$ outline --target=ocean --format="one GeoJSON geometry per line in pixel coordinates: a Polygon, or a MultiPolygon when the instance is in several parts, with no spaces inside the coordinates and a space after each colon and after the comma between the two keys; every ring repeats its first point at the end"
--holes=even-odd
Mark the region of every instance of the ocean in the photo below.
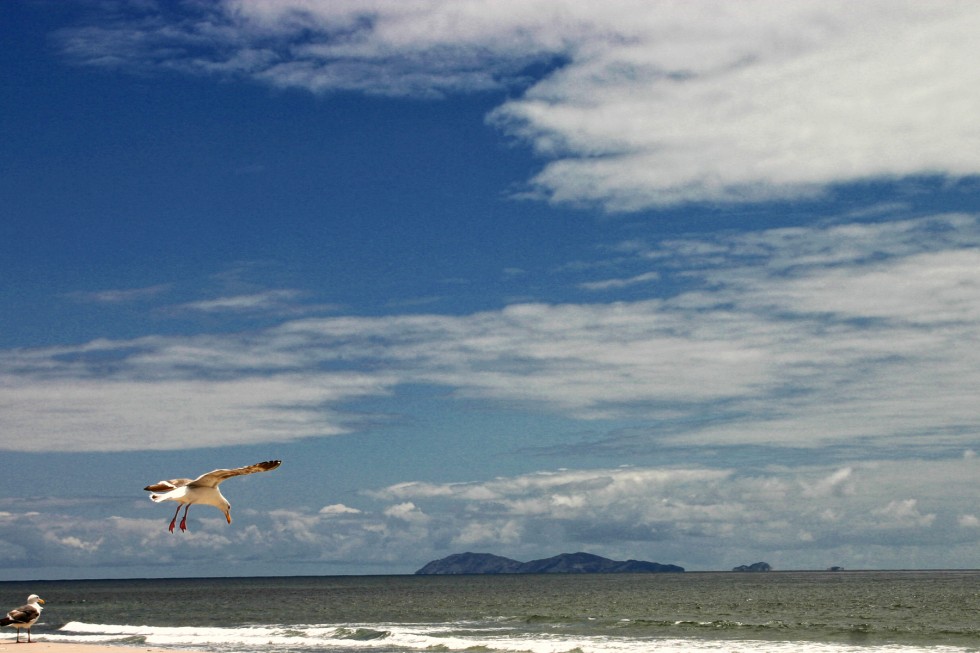
{"type": "Polygon", "coordinates": [[[429,652],[636,653],[641,651],[846,652],[980,651],[980,571],[866,572],[821,572],[424,576],[361,576],[2,582],[0,589],[6,605],[18,606],[31,591],[48,601],[33,634],[38,640],[189,649],[215,652],[380,653],[429,652]]]}

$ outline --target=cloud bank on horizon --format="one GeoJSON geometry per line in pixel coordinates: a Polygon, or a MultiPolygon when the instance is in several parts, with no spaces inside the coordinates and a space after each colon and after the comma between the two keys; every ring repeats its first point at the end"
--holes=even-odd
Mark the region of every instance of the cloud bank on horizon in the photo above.
{"type": "MultiPolygon", "coordinates": [[[[317,509],[305,505],[262,510],[239,508],[235,528],[225,527],[223,516],[199,513],[200,527],[178,536],[160,536],[165,520],[158,515],[96,517],[81,501],[30,505],[41,510],[0,513],[5,532],[0,553],[14,567],[96,569],[121,577],[165,573],[170,567],[186,573],[234,573],[238,564],[265,561],[281,573],[308,573],[322,569],[409,573],[437,556],[427,552],[493,549],[515,555],[540,555],[568,542],[621,557],[637,550],[656,550],[657,561],[680,561],[697,569],[722,570],[758,556],[760,551],[792,556],[796,568],[820,569],[846,560],[850,568],[938,568],[952,559],[971,560],[978,534],[975,452],[953,461],[919,464],[917,490],[928,498],[894,499],[908,491],[907,463],[878,463],[827,469],[802,467],[747,474],[731,469],[626,467],[544,472],[465,483],[401,483],[370,492],[383,508],[363,510],[336,503],[317,509]],[[940,498],[951,484],[964,489],[962,510],[940,498]]],[[[97,510],[113,504],[92,501],[97,510]]]]}
{"type": "Polygon", "coordinates": [[[207,318],[203,327],[0,350],[0,450],[86,457],[299,444],[409,423],[411,393],[420,392],[453,416],[483,412],[509,418],[516,414],[567,420],[560,438],[546,424],[515,448],[549,472],[488,465],[484,477],[460,481],[467,469],[437,479],[372,477],[343,497],[302,496],[306,486],[293,481],[269,514],[243,508],[233,529],[197,529],[180,539],[159,539],[161,520],[148,504],[114,496],[25,498],[23,511],[0,512],[0,556],[10,562],[156,574],[185,563],[208,573],[219,558],[233,574],[238,559],[277,560],[277,573],[344,569],[407,572],[423,565],[419,551],[489,550],[523,560],[554,553],[556,542],[623,558],[651,546],[660,560],[704,569],[749,563],[768,550],[799,567],[969,567],[980,535],[976,473],[980,419],[974,395],[980,384],[980,212],[917,205],[930,192],[969,199],[980,189],[980,72],[974,62],[980,13],[977,3],[542,1],[229,0],[213,3],[92,5],[51,37],[63,58],[88,70],[186,77],[329,94],[360,94],[434,103],[476,93],[501,99],[483,119],[504,138],[533,150],[541,165],[522,188],[500,188],[515,200],[603,214],[599,220],[683,220],[689,207],[769,207],[777,213],[803,201],[816,216],[808,221],[748,223],[738,229],[647,231],[595,243],[595,258],[550,273],[569,290],[562,302],[526,297],[484,311],[363,313],[323,303],[300,282],[178,300],[172,283],[73,292],[61,299],[82,306],[141,306],[171,318],[207,318]],[[548,468],[554,453],[591,455],[582,470],[548,468]],[[847,210],[821,199],[871,189],[847,210]],[[220,320],[261,315],[259,326],[231,329],[220,320]]]}

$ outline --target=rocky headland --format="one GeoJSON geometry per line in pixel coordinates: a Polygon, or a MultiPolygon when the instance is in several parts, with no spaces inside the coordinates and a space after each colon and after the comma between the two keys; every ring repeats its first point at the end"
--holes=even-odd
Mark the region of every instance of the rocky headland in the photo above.
{"type": "Polygon", "coordinates": [[[418,575],[457,574],[531,574],[554,573],[671,573],[684,572],[684,568],[676,565],[636,560],[618,561],[587,553],[564,553],[548,558],[523,562],[487,553],[477,553],[466,552],[451,555],[441,559],[431,561],[414,573],[418,575]]]}
{"type": "Polygon", "coordinates": [[[765,562],[757,562],[749,565],[741,565],[733,568],[732,572],[768,572],[773,570],[770,564],[765,562]]]}

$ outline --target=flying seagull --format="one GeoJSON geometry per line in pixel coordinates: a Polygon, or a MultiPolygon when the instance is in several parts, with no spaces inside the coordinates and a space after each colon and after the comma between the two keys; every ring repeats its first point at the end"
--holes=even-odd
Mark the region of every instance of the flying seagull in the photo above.
{"type": "Polygon", "coordinates": [[[217,469],[202,475],[195,479],[182,478],[162,481],[144,488],[152,493],[149,498],[155,502],[176,501],[179,505],[169,526],[170,533],[174,531],[177,516],[182,506],[184,507],[184,515],[179,525],[181,531],[186,531],[187,512],[191,504],[203,504],[215,506],[225,514],[228,523],[231,524],[230,504],[217,488],[220,483],[231,477],[273,470],[281,465],[281,460],[273,460],[233,469],[217,469]]]}
{"type": "Polygon", "coordinates": [[[20,643],[20,635],[21,629],[26,628],[28,636],[27,642],[31,644],[31,627],[38,619],[41,613],[42,609],[41,605],[45,603],[37,594],[31,594],[27,599],[27,604],[8,612],[5,617],[0,618],[0,626],[12,626],[17,629],[17,643],[20,643]]]}

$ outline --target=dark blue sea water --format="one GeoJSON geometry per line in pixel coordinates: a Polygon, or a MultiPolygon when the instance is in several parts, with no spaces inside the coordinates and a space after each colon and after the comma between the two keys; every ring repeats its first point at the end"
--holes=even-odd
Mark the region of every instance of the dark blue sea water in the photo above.
{"type": "Polygon", "coordinates": [[[928,572],[811,572],[467,576],[366,576],[19,582],[0,583],[0,599],[15,606],[34,591],[48,602],[33,635],[42,640],[197,649],[220,653],[270,651],[316,653],[438,651],[564,653],[632,653],[640,651],[811,651],[832,653],[846,651],[980,651],[980,571],[928,572]]]}

